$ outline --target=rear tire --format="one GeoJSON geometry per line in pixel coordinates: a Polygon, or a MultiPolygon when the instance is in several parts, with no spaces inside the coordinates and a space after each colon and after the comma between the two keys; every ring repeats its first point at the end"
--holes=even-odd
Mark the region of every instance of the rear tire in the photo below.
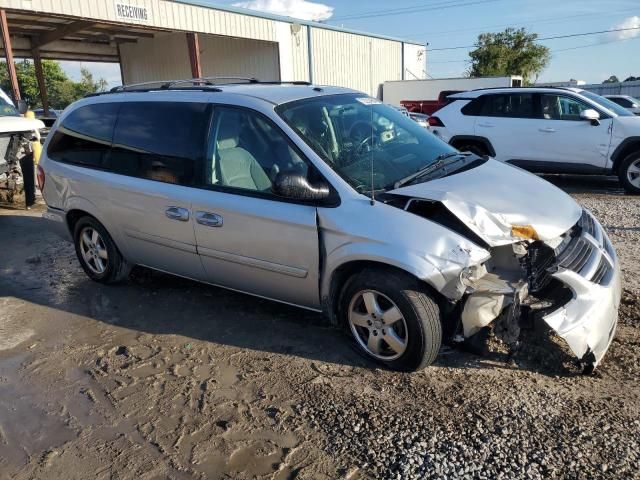
{"type": "Polygon", "coordinates": [[[640,194],[640,150],[639,152],[635,152],[629,155],[621,162],[618,173],[619,179],[622,185],[627,192],[635,195],[640,194]]]}
{"type": "Polygon", "coordinates": [[[123,258],[108,232],[95,218],[88,216],[83,216],[74,225],[74,241],[76,253],[82,267],[88,277],[97,282],[105,284],[113,284],[121,282],[128,278],[132,266],[123,258]]]}
{"type": "Polygon", "coordinates": [[[438,306],[424,284],[409,275],[391,270],[377,269],[366,269],[350,278],[346,283],[340,296],[339,311],[340,318],[346,329],[352,337],[361,353],[393,370],[404,371],[414,371],[422,369],[429,365],[435,360],[442,342],[442,325],[438,306]]]}

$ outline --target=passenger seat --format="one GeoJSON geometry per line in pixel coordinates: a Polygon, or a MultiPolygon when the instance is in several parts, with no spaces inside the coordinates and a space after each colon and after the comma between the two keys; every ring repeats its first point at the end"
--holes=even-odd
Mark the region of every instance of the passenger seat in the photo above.
{"type": "Polygon", "coordinates": [[[221,119],[217,139],[216,166],[221,185],[251,190],[266,191],[271,189],[271,182],[268,176],[252,154],[245,149],[239,146],[239,139],[241,120],[241,114],[226,113],[221,119]]]}

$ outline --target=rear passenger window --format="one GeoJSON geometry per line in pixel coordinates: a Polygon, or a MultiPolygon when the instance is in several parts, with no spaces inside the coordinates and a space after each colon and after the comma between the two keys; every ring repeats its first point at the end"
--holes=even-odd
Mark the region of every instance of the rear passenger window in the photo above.
{"type": "Polygon", "coordinates": [[[208,104],[202,103],[172,102],[127,102],[122,104],[115,130],[109,164],[109,168],[115,173],[182,185],[194,185],[198,162],[204,157],[209,114],[208,104]]]}
{"type": "Polygon", "coordinates": [[[112,138],[119,104],[115,103],[90,104],[76,109],[66,117],[55,133],[49,144],[47,153],[50,158],[60,161],[88,167],[104,168],[105,162],[112,138]]]}
{"type": "Polygon", "coordinates": [[[463,115],[472,116],[476,116],[480,115],[482,107],[484,97],[479,97],[474,99],[462,108],[461,111],[463,115]]]}
{"type": "Polygon", "coordinates": [[[517,94],[503,94],[487,95],[484,101],[481,114],[483,116],[498,117],[521,118],[532,118],[534,115],[534,107],[533,94],[529,93],[519,93],[517,94]]]}

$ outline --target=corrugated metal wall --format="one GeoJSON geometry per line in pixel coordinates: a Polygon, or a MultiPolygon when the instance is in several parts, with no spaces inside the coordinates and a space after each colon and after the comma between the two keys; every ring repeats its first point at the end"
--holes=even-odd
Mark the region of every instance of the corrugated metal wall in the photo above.
{"type": "Polygon", "coordinates": [[[142,39],[135,43],[122,44],[120,48],[121,54],[121,67],[125,83],[137,83],[155,80],[170,80],[190,78],[191,73],[186,37],[185,33],[168,33],[156,35],[154,39],[142,39]]]}
{"type": "MultiPolygon", "coordinates": [[[[312,80],[317,83],[351,87],[376,96],[383,81],[402,79],[402,42],[296,23],[220,10],[165,0],[117,0],[129,5],[148,8],[149,20],[126,21],[116,15],[116,0],[1,0],[2,7],[99,21],[122,23],[230,37],[280,43],[273,56],[272,44],[238,43],[219,44],[208,39],[204,42],[211,50],[218,50],[214,57],[218,63],[205,61],[204,73],[209,74],[258,74],[260,79],[309,80],[309,63],[312,62],[312,80]],[[308,29],[312,37],[311,60],[308,53],[308,29]],[[273,59],[279,60],[277,76],[273,69],[273,59]]],[[[133,82],[157,79],[184,78],[190,75],[186,43],[182,34],[160,34],[152,41],[140,40],[138,44],[122,44],[123,68],[126,81],[133,82]]],[[[416,49],[411,47],[404,52],[410,64],[416,49]]],[[[238,42],[229,37],[228,42],[238,42]]]]}
{"type": "MultiPolygon", "coordinates": [[[[136,22],[132,23],[186,31],[192,31],[271,41],[275,41],[274,24],[272,20],[225,11],[210,9],[163,0],[128,0],[127,4],[149,8],[150,18],[147,23],[136,22]]],[[[62,15],[70,15],[85,19],[96,19],[114,22],[127,23],[116,16],[115,4],[114,0],[2,0],[2,7],[13,9],[26,9],[62,15]]]]}
{"type": "Polygon", "coordinates": [[[628,95],[633,97],[640,98],[640,81],[631,81],[627,82],[623,82],[602,84],[597,84],[583,85],[578,87],[595,93],[601,95],[628,95]]]}
{"type": "Polygon", "coordinates": [[[294,77],[292,80],[305,81],[309,81],[308,36],[307,30],[309,27],[305,26],[301,26],[299,33],[291,34],[293,71],[294,77]]]}
{"type": "Polygon", "coordinates": [[[234,75],[252,77],[267,81],[280,81],[280,74],[278,58],[278,47],[277,43],[209,35],[200,35],[200,43],[202,70],[204,76],[215,76],[234,75]]]}
{"type": "Polygon", "coordinates": [[[402,43],[319,28],[312,28],[312,45],[313,79],[314,83],[344,86],[356,89],[367,93],[372,96],[376,96],[382,83],[386,80],[400,80],[402,72],[402,43]]]}
{"type": "MultiPolygon", "coordinates": [[[[280,80],[277,43],[209,35],[200,35],[200,47],[203,76],[216,76],[233,75],[253,77],[265,80],[280,80]]],[[[144,39],[135,44],[121,44],[122,69],[126,83],[135,83],[153,80],[166,80],[191,78],[191,73],[185,33],[158,34],[154,39],[144,39]]]]}

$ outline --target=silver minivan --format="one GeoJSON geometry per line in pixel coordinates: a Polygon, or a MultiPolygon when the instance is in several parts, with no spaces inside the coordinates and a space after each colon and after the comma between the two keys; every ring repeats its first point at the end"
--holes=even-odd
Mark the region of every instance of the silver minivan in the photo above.
{"type": "Polygon", "coordinates": [[[343,327],[365,355],[395,370],[417,370],[433,362],[442,343],[463,341],[472,346],[483,345],[490,332],[512,345],[527,338],[527,325],[545,321],[589,369],[600,363],[614,335],[621,292],[620,268],[613,247],[597,220],[559,189],[523,170],[452,148],[401,113],[360,92],[342,88],[296,83],[261,83],[254,80],[222,85],[203,79],[122,87],[79,101],[65,110],[47,138],[37,177],[48,207],[44,217],[57,232],[74,242],[80,265],[92,280],[111,284],[126,279],[133,264],[325,313],[332,323],[343,327]]]}

